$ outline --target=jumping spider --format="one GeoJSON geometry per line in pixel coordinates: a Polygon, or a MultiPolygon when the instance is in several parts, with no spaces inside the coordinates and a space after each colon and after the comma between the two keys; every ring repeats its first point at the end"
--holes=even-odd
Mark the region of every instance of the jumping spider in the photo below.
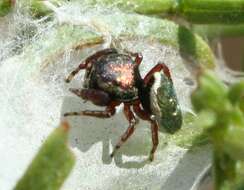
{"type": "Polygon", "coordinates": [[[112,158],[115,153],[121,146],[134,132],[135,126],[138,122],[134,114],[135,113],[138,117],[151,123],[151,127],[153,147],[151,149],[149,158],[152,162],[154,158],[154,153],[158,145],[158,131],[162,124],[167,132],[173,133],[181,127],[182,121],[181,112],[178,105],[169,69],[165,64],[159,63],[151,69],[143,79],[142,78],[139,71],[139,66],[142,60],[142,55],[139,53],[134,53],[120,54],[116,49],[108,48],[97,52],[90,56],[73,71],[70,74],[66,80],[68,84],[78,72],[83,69],[86,70],[83,87],[82,89],[70,89],[70,91],[85,100],[89,100],[94,104],[100,106],[106,106],[105,111],[97,111],[87,110],[79,112],[73,112],[65,113],[64,116],[83,115],[101,118],[108,118],[114,115],[116,111],[116,107],[123,103],[124,107],[124,114],[129,123],[129,126],[115,147],[111,155],[112,158]],[[162,88],[160,86],[164,80],[164,84],[162,88]],[[158,96],[160,92],[162,97],[158,96]]]}

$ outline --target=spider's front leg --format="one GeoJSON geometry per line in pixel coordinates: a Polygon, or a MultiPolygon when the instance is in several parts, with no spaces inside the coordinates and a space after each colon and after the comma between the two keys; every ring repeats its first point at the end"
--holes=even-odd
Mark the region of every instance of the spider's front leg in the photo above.
{"type": "Polygon", "coordinates": [[[126,118],[129,122],[129,126],[125,132],[121,137],[119,141],[116,145],[113,151],[110,156],[113,157],[117,150],[121,147],[123,143],[125,143],[128,138],[132,135],[135,129],[135,126],[138,122],[130,108],[130,104],[124,104],[124,113],[126,117],[126,118]]]}
{"type": "Polygon", "coordinates": [[[117,101],[112,101],[107,93],[103,91],[94,89],[70,89],[70,91],[85,100],[88,100],[92,102],[96,105],[101,106],[107,106],[105,110],[104,111],[100,111],[86,110],[79,112],[69,112],[64,114],[65,117],[68,116],[83,115],[97,117],[102,118],[106,118],[110,117],[115,114],[116,109],[115,108],[121,103],[117,101]]]}
{"type": "Polygon", "coordinates": [[[140,65],[143,59],[143,55],[140,53],[135,53],[127,52],[129,55],[135,57],[135,63],[138,65],[140,65]]]}
{"type": "Polygon", "coordinates": [[[82,89],[70,88],[69,90],[76,95],[84,100],[88,100],[92,102],[94,104],[98,106],[106,106],[110,104],[111,100],[110,96],[105,92],[101,90],[93,89],[82,89]]]}
{"type": "Polygon", "coordinates": [[[158,72],[163,71],[166,76],[171,80],[172,80],[170,72],[168,67],[163,63],[159,63],[151,69],[144,78],[144,83],[146,86],[151,79],[154,74],[158,72]]]}
{"type": "Polygon", "coordinates": [[[78,112],[68,112],[64,114],[64,117],[71,116],[90,116],[100,118],[108,118],[114,115],[116,111],[116,106],[120,105],[116,102],[111,102],[106,108],[104,111],[96,110],[86,110],[78,112]]]}
{"type": "Polygon", "coordinates": [[[90,56],[83,62],[74,70],[73,70],[65,80],[65,82],[69,83],[80,70],[85,69],[87,69],[92,66],[90,65],[94,62],[100,57],[107,54],[113,53],[117,53],[117,50],[112,48],[107,48],[109,49],[106,49],[99,51],[94,54],[90,56]]]}

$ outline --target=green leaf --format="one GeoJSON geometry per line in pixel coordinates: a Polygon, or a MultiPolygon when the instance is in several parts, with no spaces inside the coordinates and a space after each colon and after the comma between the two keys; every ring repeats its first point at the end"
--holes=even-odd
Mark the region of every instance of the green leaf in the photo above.
{"type": "Polygon", "coordinates": [[[210,109],[218,112],[227,109],[229,105],[227,99],[227,89],[225,85],[218,79],[216,79],[213,72],[207,71],[199,78],[199,86],[197,90],[192,94],[192,101],[193,105],[197,111],[199,111],[203,109],[210,109]]]}
{"type": "Polygon", "coordinates": [[[215,190],[238,190],[242,189],[244,182],[243,174],[244,154],[244,114],[239,105],[243,100],[243,82],[239,82],[229,87],[225,86],[212,72],[206,71],[201,74],[198,80],[199,84],[198,88],[192,95],[192,99],[193,105],[200,114],[199,123],[207,126],[207,134],[210,138],[214,149],[213,169],[215,180],[215,190]],[[211,113],[215,116],[213,120],[206,117],[202,118],[203,113],[211,113]]]}
{"type": "Polygon", "coordinates": [[[229,91],[228,96],[230,100],[233,104],[237,104],[244,114],[244,81],[241,81],[237,83],[232,86],[231,87],[229,91]]]}
{"type": "Polygon", "coordinates": [[[240,160],[244,161],[244,126],[231,126],[226,132],[224,136],[223,143],[224,151],[230,155],[234,160],[240,160]]]}
{"type": "Polygon", "coordinates": [[[205,24],[193,25],[192,28],[194,32],[204,37],[206,37],[211,40],[216,38],[227,37],[240,37],[244,35],[244,25],[242,24],[226,24],[222,23],[224,24],[205,24]]]}
{"type": "Polygon", "coordinates": [[[16,1],[12,0],[1,0],[0,3],[0,17],[3,16],[4,16],[10,12],[12,8],[15,3],[14,2],[16,1]]]}
{"type": "Polygon", "coordinates": [[[213,126],[216,122],[216,114],[210,110],[204,110],[200,112],[199,112],[197,116],[192,125],[198,128],[201,128],[208,129],[213,126]]]}
{"type": "Polygon", "coordinates": [[[14,190],[58,190],[61,186],[73,167],[75,162],[74,156],[70,150],[67,145],[68,132],[68,128],[69,128],[67,123],[62,123],[60,127],[56,128],[48,137],[31,163],[24,175],[17,184],[14,190]]]}
{"type": "Polygon", "coordinates": [[[25,11],[28,11],[32,16],[37,17],[46,16],[54,12],[51,9],[45,5],[46,2],[50,3],[56,6],[62,5],[63,4],[69,1],[67,0],[50,0],[46,1],[40,0],[22,0],[18,2],[19,6],[25,11]]]}

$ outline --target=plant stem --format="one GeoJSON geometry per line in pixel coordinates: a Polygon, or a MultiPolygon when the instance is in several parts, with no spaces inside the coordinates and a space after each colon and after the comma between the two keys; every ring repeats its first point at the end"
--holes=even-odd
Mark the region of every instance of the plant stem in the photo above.
{"type": "Polygon", "coordinates": [[[183,18],[192,23],[232,23],[230,24],[237,23],[244,23],[244,0],[153,0],[119,0],[114,2],[113,0],[104,0],[100,1],[96,0],[92,2],[99,3],[103,3],[111,5],[115,5],[124,9],[128,11],[129,10],[139,13],[144,14],[170,14],[174,16],[176,15],[181,18],[183,18]]]}
{"type": "Polygon", "coordinates": [[[169,13],[173,14],[177,13],[178,6],[178,2],[175,0],[119,0],[114,3],[112,0],[105,0],[103,1],[107,4],[114,4],[127,10],[129,9],[138,13],[145,14],[156,14],[169,13]]]}
{"type": "Polygon", "coordinates": [[[180,16],[184,17],[186,20],[192,23],[222,23],[226,24],[228,23],[232,24],[237,23],[244,23],[244,0],[181,0],[179,4],[179,10],[180,16]]]}

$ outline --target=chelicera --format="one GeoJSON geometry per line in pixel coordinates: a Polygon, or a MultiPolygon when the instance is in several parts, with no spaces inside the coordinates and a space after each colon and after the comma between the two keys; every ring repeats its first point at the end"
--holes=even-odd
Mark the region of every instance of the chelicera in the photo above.
{"type": "Polygon", "coordinates": [[[116,107],[123,103],[124,114],[129,123],[129,126],[118,142],[110,156],[113,157],[115,153],[121,146],[133,133],[138,120],[135,115],[141,119],[149,121],[151,125],[152,141],[153,145],[148,158],[152,161],[154,158],[154,154],[158,145],[158,131],[161,124],[165,125],[166,131],[172,133],[179,129],[181,125],[181,113],[178,108],[177,100],[173,90],[170,72],[167,66],[163,63],[159,63],[148,72],[144,78],[141,77],[139,70],[139,66],[142,60],[142,55],[139,53],[128,53],[124,54],[120,53],[115,49],[109,48],[97,52],[89,57],[84,61],[67,77],[66,82],[70,82],[73,78],[80,70],[85,69],[86,71],[84,81],[83,88],[79,89],[70,89],[70,91],[85,100],[89,100],[94,104],[98,106],[106,106],[104,111],[85,110],[80,112],[69,112],[64,114],[64,116],[73,116],[77,115],[84,116],[89,116],[101,118],[108,118],[114,115],[116,111],[116,107]],[[157,101],[153,100],[156,98],[155,89],[160,83],[158,79],[159,74],[166,79],[166,88],[161,89],[161,90],[164,95],[162,101],[159,99],[159,105],[154,105],[157,101]],[[168,127],[167,125],[175,125],[177,126],[168,127]]]}

